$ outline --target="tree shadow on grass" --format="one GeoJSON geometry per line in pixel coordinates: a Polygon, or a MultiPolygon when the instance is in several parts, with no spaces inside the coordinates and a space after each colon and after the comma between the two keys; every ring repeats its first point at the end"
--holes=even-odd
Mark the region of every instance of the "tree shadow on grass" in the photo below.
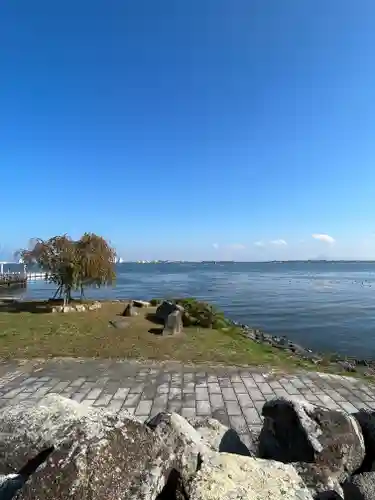
{"type": "Polygon", "coordinates": [[[27,312],[37,314],[44,314],[52,312],[52,308],[55,304],[51,303],[47,301],[19,301],[12,299],[0,299],[0,312],[9,313],[18,313],[27,312]]]}

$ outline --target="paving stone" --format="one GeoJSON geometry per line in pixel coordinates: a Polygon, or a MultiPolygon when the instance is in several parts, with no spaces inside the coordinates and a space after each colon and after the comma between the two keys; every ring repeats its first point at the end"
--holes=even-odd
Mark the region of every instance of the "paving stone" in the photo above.
{"type": "Polygon", "coordinates": [[[237,397],[233,389],[231,388],[222,388],[222,395],[225,401],[237,401],[237,397]]]}
{"type": "Polygon", "coordinates": [[[184,383],[184,384],[182,389],[183,393],[195,393],[195,383],[193,382],[184,383]]]}
{"type": "Polygon", "coordinates": [[[224,400],[222,395],[220,394],[211,394],[210,397],[210,401],[212,409],[216,409],[225,408],[224,400]]]}
{"type": "Polygon", "coordinates": [[[232,386],[232,385],[231,381],[229,377],[219,377],[218,380],[220,387],[225,388],[231,388],[232,386]]]}
{"type": "Polygon", "coordinates": [[[124,406],[128,407],[132,407],[137,406],[140,399],[140,394],[131,394],[129,393],[125,401],[124,406]]]}
{"type": "Polygon", "coordinates": [[[253,401],[265,401],[265,399],[263,395],[259,390],[255,389],[249,389],[249,393],[250,397],[253,401]]]}
{"type": "Polygon", "coordinates": [[[243,382],[233,382],[233,384],[232,385],[234,390],[237,395],[240,394],[247,394],[247,389],[243,382]]]}
{"type": "Polygon", "coordinates": [[[16,397],[23,389],[22,387],[18,387],[20,388],[10,390],[10,391],[5,393],[3,396],[4,399],[12,399],[16,397]]]}
{"type": "Polygon", "coordinates": [[[130,388],[130,394],[141,394],[143,392],[145,385],[143,384],[136,384],[131,387],[130,388]]]}
{"type": "Polygon", "coordinates": [[[121,410],[124,403],[123,400],[119,399],[113,399],[109,402],[108,406],[108,410],[109,409],[116,412],[117,411],[121,410]]]}
{"type": "Polygon", "coordinates": [[[208,390],[210,394],[221,394],[221,389],[219,384],[217,383],[212,383],[208,382],[208,390]]]}
{"type": "Polygon", "coordinates": [[[258,387],[260,391],[261,391],[263,395],[267,395],[269,394],[274,395],[274,391],[273,390],[268,383],[264,382],[265,383],[258,383],[258,387]]]}
{"type": "Polygon", "coordinates": [[[198,401],[204,400],[208,400],[209,396],[208,391],[208,389],[204,387],[196,387],[195,394],[198,401]]]}
{"type": "Polygon", "coordinates": [[[255,389],[258,389],[258,386],[254,379],[249,377],[250,378],[243,378],[244,385],[245,385],[248,391],[255,389]]]}
{"type": "Polygon", "coordinates": [[[196,403],[196,411],[197,415],[202,416],[207,416],[211,415],[211,407],[209,401],[205,400],[198,400],[196,403]]]}
{"type": "Polygon", "coordinates": [[[358,411],[356,407],[349,402],[340,402],[339,404],[343,410],[344,410],[348,413],[354,413],[358,411]]]}
{"type": "Polygon", "coordinates": [[[262,423],[261,422],[261,418],[256,408],[252,408],[247,408],[243,409],[243,414],[246,420],[249,425],[258,424],[262,423]]]}
{"type": "Polygon", "coordinates": [[[120,399],[124,400],[127,396],[130,390],[129,388],[118,388],[113,397],[115,399],[120,399]]]}
{"type": "Polygon", "coordinates": [[[54,387],[52,392],[59,393],[68,387],[70,383],[70,381],[61,381],[56,385],[54,387]]]}
{"type": "Polygon", "coordinates": [[[150,414],[153,403],[153,401],[151,400],[143,400],[145,401],[140,401],[136,409],[135,415],[148,415],[150,414]]]}
{"type": "MultiPolygon", "coordinates": [[[[183,394],[182,399],[182,406],[195,408],[196,406],[196,399],[195,394],[187,393],[188,394],[183,394]]],[[[212,395],[211,397],[215,396],[219,396],[217,395],[212,395]]]]}
{"type": "Polygon", "coordinates": [[[286,390],[289,395],[296,395],[301,396],[301,394],[299,390],[292,384],[288,382],[284,385],[284,389],[286,390]]]}
{"type": "Polygon", "coordinates": [[[113,396],[104,394],[98,398],[93,404],[93,406],[106,407],[109,403],[113,396]]]}
{"type": "Polygon", "coordinates": [[[273,389],[282,389],[282,387],[279,381],[275,381],[273,380],[269,382],[270,387],[273,389]]]}
{"type": "Polygon", "coordinates": [[[238,394],[238,401],[241,407],[244,408],[250,407],[254,407],[254,405],[253,401],[250,397],[249,394],[238,394]]]}
{"type": "Polygon", "coordinates": [[[78,392],[72,395],[71,399],[80,403],[81,402],[84,400],[87,393],[87,391],[83,391],[85,392],[78,392]]]}
{"type": "Polygon", "coordinates": [[[231,401],[226,401],[226,406],[228,415],[231,416],[241,415],[242,413],[241,408],[238,403],[239,402],[231,401]]]}
{"type": "Polygon", "coordinates": [[[88,393],[85,399],[94,400],[95,400],[99,397],[103,390],[102,388],[94,388],[88,393]]]}
{"type": "Polygon", "coordinates": [[[230,415],[229,418],[230,423],[231,427],[235,430],[240,434],[247,433],[248,431],[248,427],[245,418],[241,415],[230,415]]]}
{"type": "Polygon", "coordinates": [[[74,387],[78,387],[77,388],[81,386],[86,380],[85,378],[81,377],[76,379],[70,384],[70,385],[74,387]]]}

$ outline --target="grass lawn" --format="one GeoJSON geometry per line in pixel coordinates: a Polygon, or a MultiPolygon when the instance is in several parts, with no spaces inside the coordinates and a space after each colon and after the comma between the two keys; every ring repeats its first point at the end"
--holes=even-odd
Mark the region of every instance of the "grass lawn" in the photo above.
{"type": "Polygon", "coordinates": [[[149,359],[160,361],[175,360],[187,363],[204,363],[209,364],[270,366],[285,369],[302,368],[323,370],[309,362],[298,359],[284,351],[256,343],[242,337],[237,329],[225,331],[193,327],[185,328],[182,335],[165,337],[151,333],[159,327],[146,316],[155,312],[155,308],[137,309],[139,315],[131,318],[123,318],[130,321],[130,326],[124,329],[117,329],[109,325],[110,320],[118,319],[125,306],[124,302],[104,302],[101,309],[94,311],[63,313],[52,313],[50,304],[43,302],[29,302],[21,310],[19,305],[6,304],[0,305],[0,358],[24,359],[62,357],[99,358],[133,358],[142,360],[149,359]]]}

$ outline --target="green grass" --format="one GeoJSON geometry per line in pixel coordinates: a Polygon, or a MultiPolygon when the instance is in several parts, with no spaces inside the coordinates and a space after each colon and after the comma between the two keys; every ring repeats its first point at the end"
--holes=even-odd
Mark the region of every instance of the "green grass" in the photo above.
{"type": "MultiPolygon", "coordinates": [[[[133,358],[143,360],[147,359],[160,361],[173,360],[189,363],[199,363],[238,366],[248,365],[279,368],[288,371],[298,368],[322,370],[321,364],[318,367],[307,361],[300,360],[287,352],[253,342],[243,337],[236,328],[218,330],[193,327],[185,327],[181,335],[165,337],[150,332],[161,328],[146,316],[155,312],[155,307],[144,309],[138,309],[139,315],[128,319],[131,325],[125,329],[117,329],[109,326],[109,321],[118,318],[125,307],[125,303],[103,303],[102,309],[95,311],[64,313],[52,313],[50,304],[46,302],[31,302],[21,309],[17,306],[7,305],[0,306],[0,358],[24,359],[60,357],[103,358],[133,358]]],[[[325,371],[338,371],[334,366],[326,366],[325,371]]]]}

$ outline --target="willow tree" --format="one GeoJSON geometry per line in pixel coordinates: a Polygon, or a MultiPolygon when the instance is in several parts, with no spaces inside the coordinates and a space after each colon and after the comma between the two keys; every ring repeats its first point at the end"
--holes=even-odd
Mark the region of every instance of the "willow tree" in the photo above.
{"type": "Polygon", "coordinates": [[[57,289],[54,297],[59,296],[64,298],[64,305],[68,303],[71,299],[73,291],[79,290],[83,298],[85,287],[94,286],[98,287],[112,283],[115,277],[115,267],[116,255],[115,251],[104,238],[92,233],[86,233],[78,240],[73,240],[67,235],[53,237],[47,240],[39,239],[34,240],[31,249],[20,250],[19,254],[26,264],[36,264],[45,274],[45,280],[56,285],[57,289]]]}

